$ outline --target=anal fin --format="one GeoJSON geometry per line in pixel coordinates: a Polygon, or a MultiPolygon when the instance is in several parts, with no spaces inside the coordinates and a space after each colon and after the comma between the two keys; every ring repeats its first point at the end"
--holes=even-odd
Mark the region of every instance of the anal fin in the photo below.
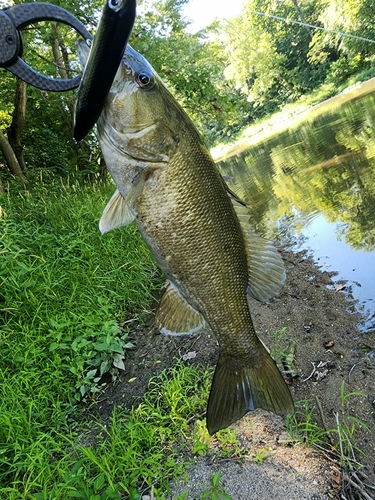
{"type": "Polygon", "coordinates": [[[168,335],[188,335],[197,331],[203,327],[205,322],[200,313],[187,303],[172,283],[168,282],[167,287],[162,297],[155,316],[156,322],[161,333],[168,335]]]}

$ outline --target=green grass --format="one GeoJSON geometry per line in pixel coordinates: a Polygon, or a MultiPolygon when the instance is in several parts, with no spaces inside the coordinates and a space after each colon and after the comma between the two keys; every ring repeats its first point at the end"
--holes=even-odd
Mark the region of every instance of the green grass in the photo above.
{"type": "MultiPolygon", "coordinates": [[[[162,276],[133,225],[101,237],[97,228],[100,215],[113,190],[113,186],[92,185],[86,187],[78,182],[68,185],[57,182],[48,186],[40,184],[31,192],[24,191],[0,196],[0,354],[0,498],[34,498],[34,492],[39,492],[48,485],[48,491],[63,490],[60,483],[92,479],[101,472],[89,473],[93,465],[87,471],[88,452],[66,451],[74,448],[78,426],[76,419],[77,400],[84,395],[90,397],[99,387],[100,375],[110,370],[113,376],[126,360],[126,349],[130,347],[126,339],[126,331],[121,333],[117,323],[132,315],[143,316],[162,282],[162,276]],[[73,466],[78,460],[84,460],[79,468],[73,466]]],[[[68,490],[58,498],[70,498],[68,490]]],[[[100,486],[102,479],[98,479],[97,489],[103,490],[104,486],[100,486]]]]}
{"type": "MultiPolygon", "coordinates": [[[[233,500],[233,498],[225,492],[224,486],[220,482],[221,475],[220,471],[211,477],[210,483],[205,490],[201,493],[199,497],[196,497],[197,500],[233,500]]],[[[185,490],[182,494],[175,498],[174,500],[189,500],[188,492],[185,490]]]]}
{"type": "Polygon", "coordinates": [[[343,380],[340,390],[340,400],[341,406],[340,411],[334,412],[335,424],[331,429],[327,427],[324,414],[318,399],[316,400],[317,406],[308,400],[303,400],[296,403],[296,413],[287,417],[286,426],[292,443],[300,441],[323,452],[341,473],[340,498],[370,499],[375,489],[375,485],[362,471],[362,466],[359,457],[365,453],[358,445],[358,431],[362,430],[371,433],[369,427],[362,421],[348,412],[346,401],[352,397],[361,394],[356,392],[345,393],[345,384],[343,380]]]}
{"type": "Polygon", "coordinates": [[[109,424],[105,427],[100,423],[89,422],[91,432],[85,431],[82,438],[75,432],[69,432],[67,425],[59,432],[51,427],[39,432],[38,439],[31,443],[25,443],[24,453],[16,458],[18,470],[7,476],[3,474],[1,485],[8,479],[8,486],[0,489],[0,498],[18,499],[19,498],[54,499],[83,498],[89,500],[120,499],[122,494],[131,499],[137,500],[152,488],[158,499],[164,499],[163,491],[168,491],[168,481],[182,474],[188,464],[180,459],[181,450],[186,447],[185,434],[188,430],[187,418],[202,413],[206,403],[209,381],[209,373],[203,368],[195,368],[178,365],[152,380],[143,402],[131,411],[114,411],[109,424]],[[79,445],[80,440],[92,442],[88,445],[79,445]]]}
{"type": "MultiPolygon", "coordinates": [[[[101,236],[98,229],[100,215],[115,187],[108,185],[57,181],[50,185],[39,184],[30,192],[23,190],[0,195],[0,489],[0,500],[36,499],[41,500],[79,498],[89,500],[139,499],[143,494],[152,492],[158,500],[163,500],[170,480],[182,474],[189,461],[180,457],[202,453],[200,438],[202,433],[208,436],[202,417],[205,411],[212,371],[200,366],[189,367],[180,363],[151,380],[141,405],[131,410],[116,409],[107,425],[91,420],[83,421],[81,406],[93,402],[102,388],[101,375],[110,373],[113,381],[127,362],[127,350],[133,347],[127,340],[128,331],[118,326],[127,318],[137,317],[141,321],[164,280],[134,225],[101,236]]],[[[229,429],[216,434],[221,450],[229,455],[239,445],[229,429]]],[[[226,498],[218,477],[214,476],[204,498],[226,498]]]]}

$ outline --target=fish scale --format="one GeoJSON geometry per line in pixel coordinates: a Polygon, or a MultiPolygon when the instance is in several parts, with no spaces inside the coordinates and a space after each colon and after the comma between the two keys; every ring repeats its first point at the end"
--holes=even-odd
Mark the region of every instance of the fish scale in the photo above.
{"type": "Polygon", "coordinates": [[[270,242],[254,234],[248,223],[248,210],[226,186],[190,118],[166,88],[145,58],[127,46],[122,63],[98,123],[98,136],[103,155],[115,182],[117,189],[105,208],[99,226],[103,233],[135,220],[140,232],[169,281],[155,316],[160,331],[171,335],[193,333],[208,323],[220,344],[220,352],[211,387],[206,418],[208,431],[212,434],[236,421],[249,411],[259,407],[281,414],[291,413],[294,409],[290,392],[275,364],[255,333],[247,300],[247,292],[259,300],[267,300],[278,293],[285,279],[285,271],[281,257],[270,242]]]}

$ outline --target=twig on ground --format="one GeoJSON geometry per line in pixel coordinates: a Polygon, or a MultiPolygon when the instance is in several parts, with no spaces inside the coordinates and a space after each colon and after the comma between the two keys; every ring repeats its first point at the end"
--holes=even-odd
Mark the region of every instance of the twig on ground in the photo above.
{"type": "Polygon", "coordinates": [[[311,362],[311,363],[313,366],[313,371],[311,373],[306,379],[302,380],[302,382],[305,382],[309,380],[314,374],[316,370],[316,368],[315,363],[311,362]]]}
{"type": "Polygon", "coordinates": [[[344,480],[346,481],[357,490],[359,491],[359,492],[365,500],[374,500],[374,497],[369,496],[364,489],[361,481],[359,481],[359,483],[352,480],[347,473],[343,473],[343,483],[344,485],[344,480]]]}
{"type": "Polygon", "coordinates": [[[351,368],[348,374],[348,385],[350,382],[350,378],[351,374],[355,368],[357,364],[354,364],[351,368]]]}

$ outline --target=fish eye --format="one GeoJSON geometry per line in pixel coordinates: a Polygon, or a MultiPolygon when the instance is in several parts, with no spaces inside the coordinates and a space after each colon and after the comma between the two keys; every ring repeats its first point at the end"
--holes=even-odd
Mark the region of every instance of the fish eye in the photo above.
{"type": "Polygon", "coordinates": [[[107,3],[108,7],[112,10],[116,12],[118,12],[122,7],[124,3],[124,1],[122,0],[108,0],[107,3]]]}
{"type": "Polygon", "coordinates": [[[139,86],[143,89],[148,90],[152,89],[154,87],[155,83],[153,76],[145,72],[143,72],[136,75],[136,81],[139,86]]]}

